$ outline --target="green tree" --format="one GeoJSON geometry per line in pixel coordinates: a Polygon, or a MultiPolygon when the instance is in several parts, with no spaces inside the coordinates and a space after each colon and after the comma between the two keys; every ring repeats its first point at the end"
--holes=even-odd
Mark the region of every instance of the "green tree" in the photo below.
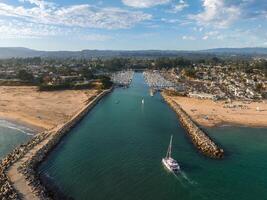
{"type": "Polygon", "coordinates": [[[110,78],[111,77],[104,76],[103,75],[100,79],[102,83],[102,89],[109,89],[113,84],[110,78]]]}
{"type": "Polygon", "coordinates": [[[256,91],[258,92],[262,92],[264,89],[264,85],[260,83],[256,85],[256,91]]]}
{"type": "Polygon", "coordinates": [[[185,68],[185,75],[189,77],[194,78],[196,77],[196,71],[192,68],[185,68]]]}
{"type": "Polygon", "coordinates": [[[217,57],[213,57],[211,60],[211,63],[214,64],[218,64],[220,61],[221,60],[217,57]]]}
{"type": "Polygon", "coordinates": [[[81,70],[81,72],[82,76],[86,78],[88,80],[92,79],[93,78],[93,74],[91,70],[90,71],[88,67],[83,67],[81,70]]]}
{"type": "Polygon", "coordinates": [[[28,72],[27,71],[23,69],[24,70],[19,70],[18,75],[18,77],[20,80],[27,81],[31,82],[34,81],[34,77],[32,73],[28,72]]]}

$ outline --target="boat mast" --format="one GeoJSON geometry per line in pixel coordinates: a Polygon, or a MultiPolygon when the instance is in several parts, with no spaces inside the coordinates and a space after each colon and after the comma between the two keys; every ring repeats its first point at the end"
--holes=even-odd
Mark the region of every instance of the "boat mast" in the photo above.
{"type": "Polygon", "coordinates": [[[171,156],[172,141],[173,135],[171,135],[170,143],[168,149],[166,156],[166,158],[172,157],[171,156]]]}

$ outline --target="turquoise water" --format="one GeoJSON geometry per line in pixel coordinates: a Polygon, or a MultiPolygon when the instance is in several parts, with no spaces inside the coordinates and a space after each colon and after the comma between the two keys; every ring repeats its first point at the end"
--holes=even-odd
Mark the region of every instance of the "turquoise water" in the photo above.
{"type": "Polygon", "coordinates": [[[0,159],[2,158],[10,152],[17,146],[20,144],[24,143],[29,140],[32,136],[32,131],[24,127],[13,124],[4,120],[1,120],[0,118],[0,159]]]}
{"type": "Polygon", "coordinates": [[[267,199],[267,129],[258,129],[225,127],[207,130],[211,136],[227,150],[225,160],[216,160],[208,159],[197,152],[181,127],[174,112],[165,104],[159,94],[153,97],[149,96],[148,88],[144,82],[142,74],[138,73],[134,77],[131,87],[127,89],[117,89],[105,98],[68,134],[40,167],[39,171],[43,180],[49,181],[52,186],[56,185],[59,190],[66,195],[78,200],[92,199],[90,200],[174,200],[178,199],[187,200],[202,200],[206,199],[213,200],[234,200],[267,199]],[[173,157],[181,164],[182,172],[176,176],[167,172],[161,164],[161,159],[165,156],[171,134],[174,134],[173,151],[173,157]],[[144,96],[145,104],[141,106],[141,100],[144,96]]]}

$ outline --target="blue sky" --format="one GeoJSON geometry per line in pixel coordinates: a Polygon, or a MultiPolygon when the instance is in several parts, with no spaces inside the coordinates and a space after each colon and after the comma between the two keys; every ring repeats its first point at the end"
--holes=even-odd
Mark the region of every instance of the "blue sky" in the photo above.
{"type": "Polygon", "coordinates": [[[20,46],[43,50],[70,50],[93,49],[134,50],[151,49],[191,50],[226,47],[267,47],[267,0],[0,0],[0,46],[20,46]]]}

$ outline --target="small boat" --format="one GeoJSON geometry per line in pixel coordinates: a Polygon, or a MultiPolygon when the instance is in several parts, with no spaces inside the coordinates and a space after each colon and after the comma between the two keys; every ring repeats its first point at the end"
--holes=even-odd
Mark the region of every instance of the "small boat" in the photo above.
{"type": "Polygon", "coordinates": [[[178,162],[171,157],[172,144],[172,140],[173,136],[171,135],[170,143],[168,149],[167,153],[165,158],[162,158],[162,162],[165,167],[170,171],[172,172],[176,172],[180,170],[180,166],[179,166],[178,162]]]}
{"type": "Polygon", "coordinates": [[[142,100],[142,104],[144,104],[144,97],[142,100]]]}
{"type": "Polygon", "coordinates": [[[154,96],[154,92],[153,89],[150,89],[150,96],[153,97],[154,96]]]}

